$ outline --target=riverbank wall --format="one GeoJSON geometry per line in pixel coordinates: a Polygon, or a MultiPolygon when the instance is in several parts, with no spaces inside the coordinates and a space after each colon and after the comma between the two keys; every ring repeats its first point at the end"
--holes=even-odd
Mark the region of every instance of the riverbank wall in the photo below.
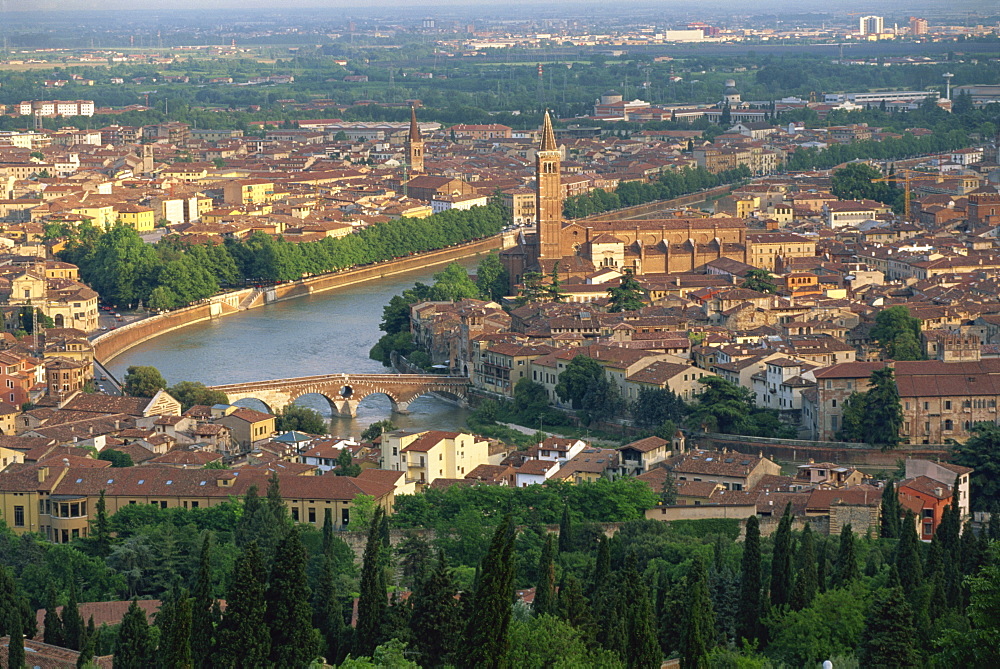
{"type": "Polygon", "coordinates": [[[98,362],[106,363],[127,350],[156,337],[191,325],[273,303],[304,297],[412,271],[434,267],[508,247],[514,244],[514,237],[512,233],[492,237],[417,255],[392,260],[353,269],[310,277],[265,288],[248,288],[214,296],[194,305],[133,322],[99,336],[92,341],[98,362]]]}

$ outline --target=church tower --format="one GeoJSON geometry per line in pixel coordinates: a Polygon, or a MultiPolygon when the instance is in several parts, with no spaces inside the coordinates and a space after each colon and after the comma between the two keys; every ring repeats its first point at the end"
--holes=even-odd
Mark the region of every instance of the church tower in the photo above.
{"type": "Polygon", "coordinates": [[[406,143],[407,158],[410,174],[416,174],[423,173],[424,169],[424,145],[416,119],[415,108],[411,106],[411,115],[409,133],[406,143]]]}
{"type": "Polygon", "coordinates": [[[556,143],[550,117],[546,110],[544,120],[541,141],[536,154],[536,204],[537,230],[539,245],[539,258],[550,259],[557,259],[562,257],[561,231],[562,227],[563,202],[560,173],[561,154],[556,143]]]}

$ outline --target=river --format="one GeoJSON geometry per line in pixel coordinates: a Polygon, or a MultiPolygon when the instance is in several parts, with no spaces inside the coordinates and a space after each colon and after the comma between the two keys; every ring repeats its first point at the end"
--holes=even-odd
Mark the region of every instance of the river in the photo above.
{"type": "MultiPolygon", "coordinates": [[[[122,353],[106,365],[119,380],[130,365],[150,365],[158,368],[170,385],[183,380],[200,381],[208,385],[336,373],[379,373],[391,371],[368,357],[368,351],[383,333],[378,329],[384,304],[417,281],[429,283],[439,268],[420,270],[320,294],[278,303],[194,325],[155,338],[122,353]]],[[[307,395],[295,403],[315,409],[331,420],[331,434],[338,436],[358,436],[370,423],[390,417],[401,428],[459,429],[463,427],[468,411],[435,396],[423,396],[411,404],[407,415],[392,414],[389,399],[378,394],[361,400],[356,419],[334,418],[327,400],[317,395],[307,395]]],[[[479,263],[471,258],[459,263],[471,270],[479,263]]],[[[251,400],[239,403],[256,408],[264,408],[251,400]]]]}

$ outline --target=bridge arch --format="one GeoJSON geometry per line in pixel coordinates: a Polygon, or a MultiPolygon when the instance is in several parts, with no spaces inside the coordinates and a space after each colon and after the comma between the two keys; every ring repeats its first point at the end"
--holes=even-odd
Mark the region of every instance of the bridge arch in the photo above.
{"type": "Polygon", "coordinates": [[[269,403],[257,397],[251,396],[245,396],[233,402],[233,405],[273,414],[275,414],[276,410],[280,410],[282,407],[273,407],[269,405],[269,403]]]}
{"type": "MultiPolygon", "coordinates": [[[[323,392],[315,391],[313,392],[304,392],[295,396],[290,400],[289,405],[295,405],[315,409],[315,406],[309,406],[322,400],[323,409],[331,415],[337,415],[337,407],[333,398],[323,392]],[[301,403],[300,400],[306,400],[301,403]]],[[[326,415],[322,409],[320,412],[326,419],[326,415]]]]}

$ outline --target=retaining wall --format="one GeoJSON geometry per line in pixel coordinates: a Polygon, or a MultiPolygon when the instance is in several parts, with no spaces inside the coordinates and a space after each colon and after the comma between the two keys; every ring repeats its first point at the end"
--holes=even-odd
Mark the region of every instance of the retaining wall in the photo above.
{"type": "MultiPolygon", "coordinates": [[[[256,299],[244,308],[254,308],[268,304],[325,292],[339,288],[379,279],[415,270],[438,266],[457,260],[503,248],[513,243],[513,235],[499,235],[456,246],[349,270],[311,277],[275,286],[262,294],[263,299],[256,299]]],[[[240,304],[254,290],[250,288],[214,296],[198,304],[133,322],[99,336],[93,340],[97,360],[104,363],[137,345],[156,337],[187,326],[240,311],[240,304]]]]}
{"type": "Polygon", "coordinates": [[[698,447],[713,450],[727,449],[754,455],[761,453],[770,459],[791,462],[830,462],[849,465],[894,468],[900,459],[913,458],[949,461],[953,454],[945,445],[902,445],[895,449],[885,451],[862,444],[771,439],[728,435],[711,434],[707,435],[694,435],[690,438],[698,447]]]}

